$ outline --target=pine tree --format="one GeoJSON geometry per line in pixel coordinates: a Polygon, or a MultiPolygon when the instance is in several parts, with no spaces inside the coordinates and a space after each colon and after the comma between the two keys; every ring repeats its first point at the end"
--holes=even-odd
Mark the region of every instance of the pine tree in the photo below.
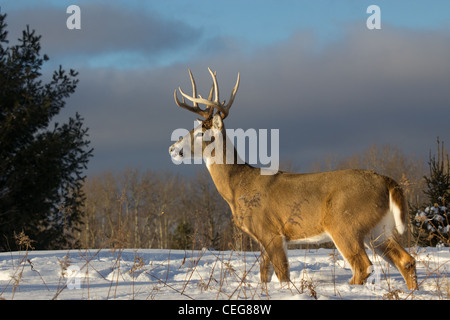
{"type": "Polygon", "coordinates": [[[179,222],[175,230],[172,235],[172,248],[177,249],[191,249],[193,245],[193,240],[194,234],[190,222],[186,222],[183,221],[179,222]]]}
{"type": "Polygon", "coordinates": [[[49,59],[47,55],[41,55],[40,38],[27,25],[16,45],[8,47],[6,14],[0,14],[0,250],[15,250],[14,235],[23,233],[32,239],[34,248],[62,248],[73,245],[72,233],[80,223],[82,213],[81,208],[84,197],[81,188],[84,178],[83,173],[92,154],[87,137],[87,128],[83,128],[83,120],[78,113],[63,124],[51,124],[52,118],[57,115],[65,105],[65,101],[75,90],[77,83],[77,73],[73,70],[67,72],[60,66],[48,83],[42,83],[40,71],[45,61],[49,59]]]}
{"type": "Polygon", "coordinates": [[[444,143],[441,144],[438,137],[437,144],[437,156],[429,157],[429,161],[430,175],[424,177],[428,188],[423,192],[428,196],[428,204],[422,207],[415,210],[414,220],[415,230],[415,235],[420,245],[429,245],[434,246],[438,244],[450,245],[450,219],[449,215],[450,211],[450,164],[448,154],[444,154],[444,143]]]}

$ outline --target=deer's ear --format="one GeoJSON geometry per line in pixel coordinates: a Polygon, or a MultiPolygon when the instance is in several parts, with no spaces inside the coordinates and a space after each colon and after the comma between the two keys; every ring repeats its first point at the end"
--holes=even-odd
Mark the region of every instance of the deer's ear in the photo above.
{"type": "Polygon", "coordinates": [[[223,123],[221,115],[218,113],[216,113],[213,118],[213,128],[218,130],[222,130],[223,127],[223,123]]]}

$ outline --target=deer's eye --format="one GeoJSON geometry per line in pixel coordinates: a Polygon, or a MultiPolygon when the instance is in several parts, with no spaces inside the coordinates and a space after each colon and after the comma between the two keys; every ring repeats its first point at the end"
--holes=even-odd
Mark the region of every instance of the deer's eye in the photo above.
{"type": "Polygon", "coordinates": [[[204,134],[201,130],[200,132],[197,132],[195,136],[197,138],[202,138],[204,134]]]}

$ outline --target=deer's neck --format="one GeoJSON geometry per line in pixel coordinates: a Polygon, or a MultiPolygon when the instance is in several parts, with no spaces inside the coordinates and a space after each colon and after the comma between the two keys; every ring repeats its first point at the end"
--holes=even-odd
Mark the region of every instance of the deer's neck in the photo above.
{"type": "Polygon", "coordinates": [[[205,159],[206,165],[217,189],[224,199],[232,206],[234,198],[239,192],[238,190],[249,181],[253,180],[255,176],[260,174],[260,169],[251,166],[243,161],[239,156],[236,150],[228,137],[225,138],[226,145],[221,145],[222,154],[214,153],[214,157],[205,159]],[[217,156],[221,156],[218,159],[217,156]]]}

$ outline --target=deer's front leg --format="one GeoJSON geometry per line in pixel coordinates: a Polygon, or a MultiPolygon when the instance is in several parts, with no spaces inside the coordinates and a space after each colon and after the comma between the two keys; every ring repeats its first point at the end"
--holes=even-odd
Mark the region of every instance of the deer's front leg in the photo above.
{"type": "Polygon", "coordinates": [[[274,269],[272,264],[268,255],[263,247],[261,247],[261,253],[260,270],[260,274],[261,282],[264,283],[268,283],[270,282],[273,275],[274,269]]]}
{"type": "Polygon", "coordinates": [[[268,276],[270,282],[271,272],[269,277],[269,270],[272,268],[277,276],[277,277],[281,283],[290,283],[289,269],[289,265],[285,248],[285,242],[282,236],[279,235],[267,234],[265,238],[261,242],[264,249],[263,251],[261,269],[261,281],[267,282],[268,276]],[[270,266],[273,265],[273,268],[270,266]]]}

